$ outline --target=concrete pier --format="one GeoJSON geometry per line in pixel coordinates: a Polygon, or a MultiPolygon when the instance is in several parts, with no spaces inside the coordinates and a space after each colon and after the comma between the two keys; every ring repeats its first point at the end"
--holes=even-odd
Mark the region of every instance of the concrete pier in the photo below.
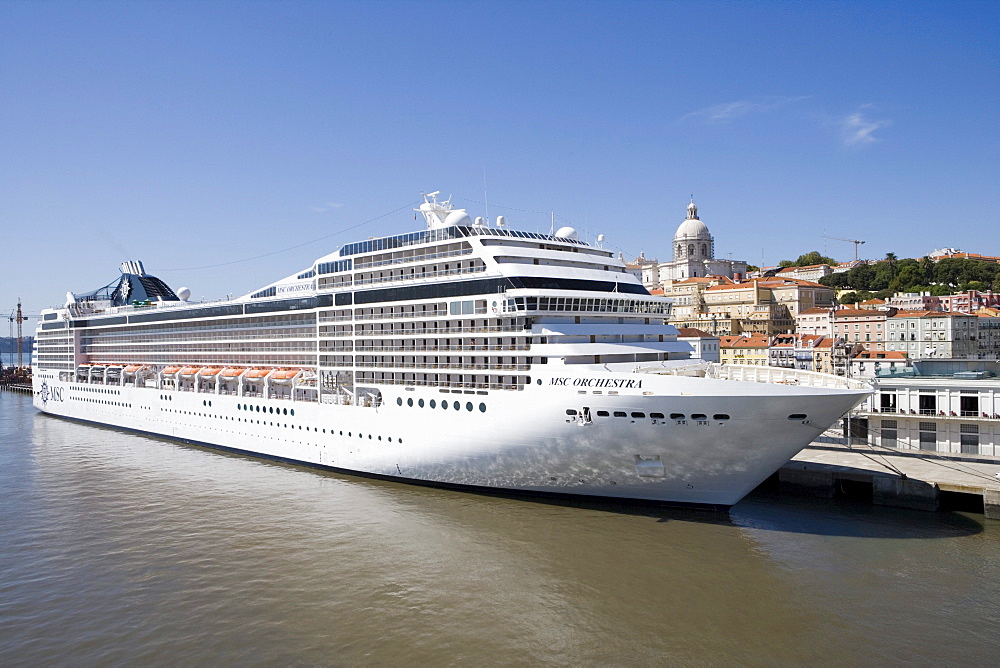
{"type": "Polygon", "coordinates": [[[987,518],[1000,519],[1000,461],[977,457],[943,456],[935,453],[915,451],[892,451],[864,446],[849,447],[823,443],[811,446],[799,454],[778,472],[779,491],[784,493],[830,498],[841,496],[859,499],[869,499],[873,504],[931,511],[943,509],[981,510],[987,518]]]}

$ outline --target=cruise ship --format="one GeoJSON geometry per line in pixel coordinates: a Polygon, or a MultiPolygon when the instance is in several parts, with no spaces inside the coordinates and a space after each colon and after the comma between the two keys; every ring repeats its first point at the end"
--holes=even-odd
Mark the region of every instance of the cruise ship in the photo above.
{"type": "Polygon", "coordinates": [[[690,349],[669,323],[670,299],[651,295],[609,250],[584,242],[570,226],[545,234],[513,230],[504,219],[477,219],[431,192],[418,207],[427,224],[421,231],[347,244],[292,275],[233,299],[194,303],[187,288],[175,291],[136,261],[122,262],[120,276],[103,288],[84,294],[67,293],[63,307],[44,310],[39,318],[32,361],[36,408],[49,415],[341,472],[468,490],[628,499],[725,509],[734,504],[872,392],[868,384],[830,375],[765,367],[714,364],[689,359],[690,349]]]}

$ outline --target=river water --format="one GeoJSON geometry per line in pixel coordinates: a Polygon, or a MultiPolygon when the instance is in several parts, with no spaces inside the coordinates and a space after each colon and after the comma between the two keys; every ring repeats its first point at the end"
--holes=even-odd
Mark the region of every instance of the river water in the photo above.
{"type": "Polygon", "coordinates": [[[28,396],[0,391],[0,665],[219,664],[652,664],[995,665],[1000,649],[1000,523],[973,514],[920,512],[784,498],[755,497],[738,504],[727,518],[709,514],[559,505],[459,493],[336,475],[63,421],[34,412],[28,396]]]}

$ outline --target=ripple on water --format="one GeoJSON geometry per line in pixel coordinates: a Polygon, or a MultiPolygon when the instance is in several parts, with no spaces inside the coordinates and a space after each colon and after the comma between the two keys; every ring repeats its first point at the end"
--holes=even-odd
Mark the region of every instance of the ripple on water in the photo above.
{"type": "Polygon", "coordinates": [[[776,499],[749,501],[734,508],[731,521],[686,513],[622,512],[481,496],[326,474],[35,415],[26,397],[0,393],[0,613],[0,661],[3,665],[146,663],[601,663],[858,663],[992,659],[1000,645],[993,635],[975,629],[997,628],[998,569],[982,568],[1000,555],[997,529],[968,516],[944,513],[930,522],[925,514],[776,499]]]}

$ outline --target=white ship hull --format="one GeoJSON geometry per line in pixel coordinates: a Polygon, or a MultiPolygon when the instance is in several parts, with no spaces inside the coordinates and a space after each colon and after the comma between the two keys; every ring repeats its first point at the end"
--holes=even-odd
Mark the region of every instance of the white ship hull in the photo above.
{"type": "Polygon", "coordinates": [[[578,389],[573,380],[587,376],[550,377],[519,392],[473,394],[394,386],[381,388],[387,400],[376,408],[134,387],[62,382],[48,374],[35,377],[35,406],[48,414],[301,464],[420,483],[544,494],[564,494],[631,499],[722,508],[735,504],[865,396],[864,390],[790,387],[782,385],[640,374],[605,374],[601,375],[642,384],[613,394],[578,389]],[[578,411],[578,417],[567,416],[567,409],[578,411]],[[584,407],[593,418],[582,420],[584,407]]]}

